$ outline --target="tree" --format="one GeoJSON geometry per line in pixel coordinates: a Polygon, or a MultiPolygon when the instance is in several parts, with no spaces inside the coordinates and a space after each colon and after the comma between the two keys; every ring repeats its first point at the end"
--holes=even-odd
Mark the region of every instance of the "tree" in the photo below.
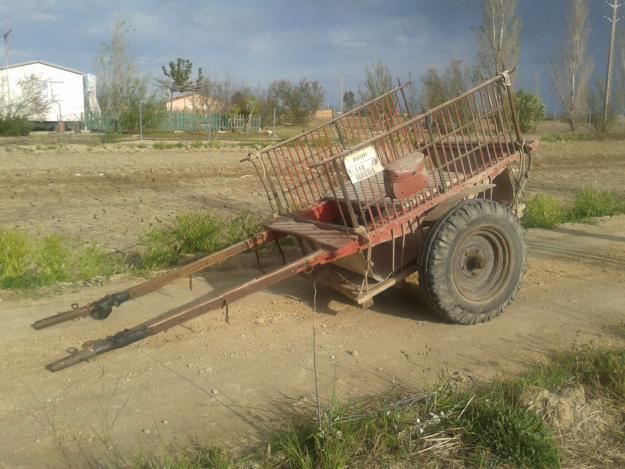
{"type": "Polygon", "coordinates": [[[422,85],[421,98],[421,106],[423,111],[425,111],[439,105],[476,85],[480,80],[480,74],[479,69],[475,66],[467,66],[463,64],[462,60],[453,60],[449,64],[441,73],[435,68],[429,69],[421,78],[422,85]]]}
{"type": "Polygon", "coordinates": [[[102,43],[96,59],[96,66],[98,70],[98,101],[103,112],[109,114],[120,116],[136,103],[146,97],[148,79],[138,73],[135,59],[129,51],[128,35],[130,31],[130,25],[122,18],[118,18],[114,24],[110,43],[102,43]]]}
{"type": "Polygon", "coordinates": [[[33,121],[44,120],[47,113],[53,102],[53,97],[49,96],[47,83],[34,74],[30,74],[21,78],[18,82],[18,89],[12,94],[10,99],[3,93],[0,97],[0,118],[9,120],[12,119],[25,119],[33,121]]]}
{"type": "Polygon", "coordinates": [[[576,125],[587,113],[589,101],[589,89],[588,82],[591,75],[593,66],[592,61],[588,54],[588,39],[590,32],[590,28],[588,19],[590,4],[589,0],[570,0],[570,7],[567,19],[567,40],[561,44],[556,58],[551,65],[551,81],[560,105],[566,116],[572,130],[576,130],[576,125]]]}
{"type": "Polygon", "coordinates": [[[194,97],[194,109],[210,114],[224,112],[229,106],[230,100],[232,93],[232,86],[229,78],[219,82],[213,81],[208,77],[202,79],[198,84],[196,94],[194,97]]]}
{"type": "Polygon", "coordinates": [[[356,107],[356,103],[355,94],[351,91],[346,91],[343,95],[342,99],[343,103],[343,108],[344,112],[348,112],[356,107]]]}
{"type": "Polygon", "coordinates": [[[392,76],[386,62],[383,62],[380,58],[376,58],[371,68],[366,67],[365,72],[365,81],[359,91],[362,102],[367,102],[393,89],[392,76]]]}
{"type": "Polygon", "coordinates": [[[115,21],[110,42],[101,44],[96,59],[96,64],[98,79],[97,95],[102,112],[116,119],[119,127],[126,130],[137,130],[139,121],[138,114],[140,103],[144,104],[143,115],[144,119],[153,118],[147,114],[159,111],[156,102],[156,96],[148,93],[149,76],[138,74],[135,57],[130,53],[128,36],[130,31],[130,24],[121,17],[115,21]]]}
{"type": "Polygon", "coordinates": [[[517,0],[483,0],[483,17],[482,24],[477,31],[477,43],[479,51],[478,55],[483,73],[487,76],[492,76],[504,70],[516,67],[519,59],[519,34],[521,26],[520,19],[516,16],[517,0]]]}
{"type": "Polygon", "coordinates": [[[309,120],[319,108],[325,97],[325,91],[321,85],[316,81],[311,82],[304,78],[295,84],[288,80],[278,80],[271,83],[267,91],[262,107],[264,117],[275,109],[278,121],[282,123],[299,124],[306,124],[309,120]]]}
{"type": "Polygon", "coordinates": [[[607,121],[603,119],[603,111],[605,95],[605,82],[601,79],[596,80],[594,88],[589,91],[588,107],[591,117],[590,122],[594,129],[599,132],[609,132],[616,122],[618,117],[616,106],[619,104],[614,99],[608,109],[607,121]]]}
{"type": "Polygon", "coordinates": [[[170,103],[172,106],[171,99],[176,92],[182,93],[192,91],[197,91],[204,79],[202,67],[198,68],[198,74],[195,81],[191,80],[192,71],[193,67],[193,63],[188,59],[178,57],[175,62],[170,60],[168,67],[162,66],[162,71],[166,78],[158,81],[159,85],[169,91],[170,103]]]}
{"type": "Polygon", "coordinates": [[[230,113],[248,116],[257,110],[257,98],[252,91],[252,90],[246,87],[242,87],[233,93],[230,99],[230,113]]]}
{"type": "Polygon", "coordinates": [[[538,123],[544,117],[545,105],[539,96],[523,90],[520,90],[515,93],[515,105],[518,116],[518,120],[522,132],[530,132],[535,130],[538,123]]]}

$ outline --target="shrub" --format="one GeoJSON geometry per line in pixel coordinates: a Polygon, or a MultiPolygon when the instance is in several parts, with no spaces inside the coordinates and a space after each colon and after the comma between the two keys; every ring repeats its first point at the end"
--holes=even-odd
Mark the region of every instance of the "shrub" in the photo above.
{"type": "Polygon", "coordinates": [[[523,132],[530,132],[535,130],[538,123],[544,116],[545,106],[540,97],[531,93],[521,90],[515,93],[515,101],[520,127],[523,132]]]}
{"type": "Polygon", "coordinates": [[[6,118],[4,119],[0,119],[0,135],[5,136],[28,136],[33,126],[29,121],[24,118],[6,118]]]}

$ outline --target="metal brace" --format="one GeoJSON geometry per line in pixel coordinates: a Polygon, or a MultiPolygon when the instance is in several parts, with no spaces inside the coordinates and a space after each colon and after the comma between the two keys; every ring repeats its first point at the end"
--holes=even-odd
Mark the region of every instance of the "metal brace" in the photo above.
{"type": "Polygon", "coordinates": [[[503,85],[507,87],[513,86],[510,78],[510,72],[507,70],[505,70],[499,73],[499,75],[504,79],[503,85]]]}

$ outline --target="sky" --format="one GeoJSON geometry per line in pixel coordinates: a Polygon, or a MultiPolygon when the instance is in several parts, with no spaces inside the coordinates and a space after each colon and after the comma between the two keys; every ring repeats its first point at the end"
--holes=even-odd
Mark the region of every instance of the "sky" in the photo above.
{"type": "MultiPolygon", "coordinates": [[[[450,60],[461,59],[468,64],[476,62],[475,30],[480,24],[481,0],[180,0],[83,0],[71,2],[58,0],[1,0],[0,5],[0,29],[13,29],[9,39],[9,62],[14,63],[31,60],[42,60],[93,73],[95,59],[99,46],[110,39],[113,22],[121,15],[131,22],[130,47],[141,71],[157,77],[161,75],[161,66],[178,57],[188,58],[214,80],[222,80],[229,76],[237,85],[262,86],[281,78],[318,80],[326,90],[326,100],[329,105],[339,106],[339,77],[342,73],[345,90],[356,91],[363,80],[365,67],[379,57],[386,61],[392,73],[405,82],[409,73],[418,78],[431,67],[444,67],[450,60]]],[[[518,0],[522,29],[520,37],[521,55],[516,87],[535,91],[538,87],[549,108],[553,109],[555,104],[549,78],[549,65],[559,44],[566,39],[565,23],[567,0],[518,0]]],[[[611,11],[603,0],[591,0],[591,51],[597,77],[605,74],[610,25],[605,17],[611,11]]]]}

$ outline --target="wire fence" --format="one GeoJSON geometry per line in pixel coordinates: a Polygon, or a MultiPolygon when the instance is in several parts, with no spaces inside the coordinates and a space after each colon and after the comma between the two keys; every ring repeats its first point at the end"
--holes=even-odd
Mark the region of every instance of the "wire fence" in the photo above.
{"type": "Polygon", "coordinates": [[[146,117],[142,112],[138,112],[134,118],[124,118],[98,113],[87,112],[84,116],[83,127],[88,130],[100,132],[122,132],[140,128],[144,131],[158,131],[162,132],[173,131],[196,132],[231,131],[244,132],[261,132],[261,115],[229,115],[211,114],[175,113],[166,112],[158,113],[151,113],[146,117]]]}

